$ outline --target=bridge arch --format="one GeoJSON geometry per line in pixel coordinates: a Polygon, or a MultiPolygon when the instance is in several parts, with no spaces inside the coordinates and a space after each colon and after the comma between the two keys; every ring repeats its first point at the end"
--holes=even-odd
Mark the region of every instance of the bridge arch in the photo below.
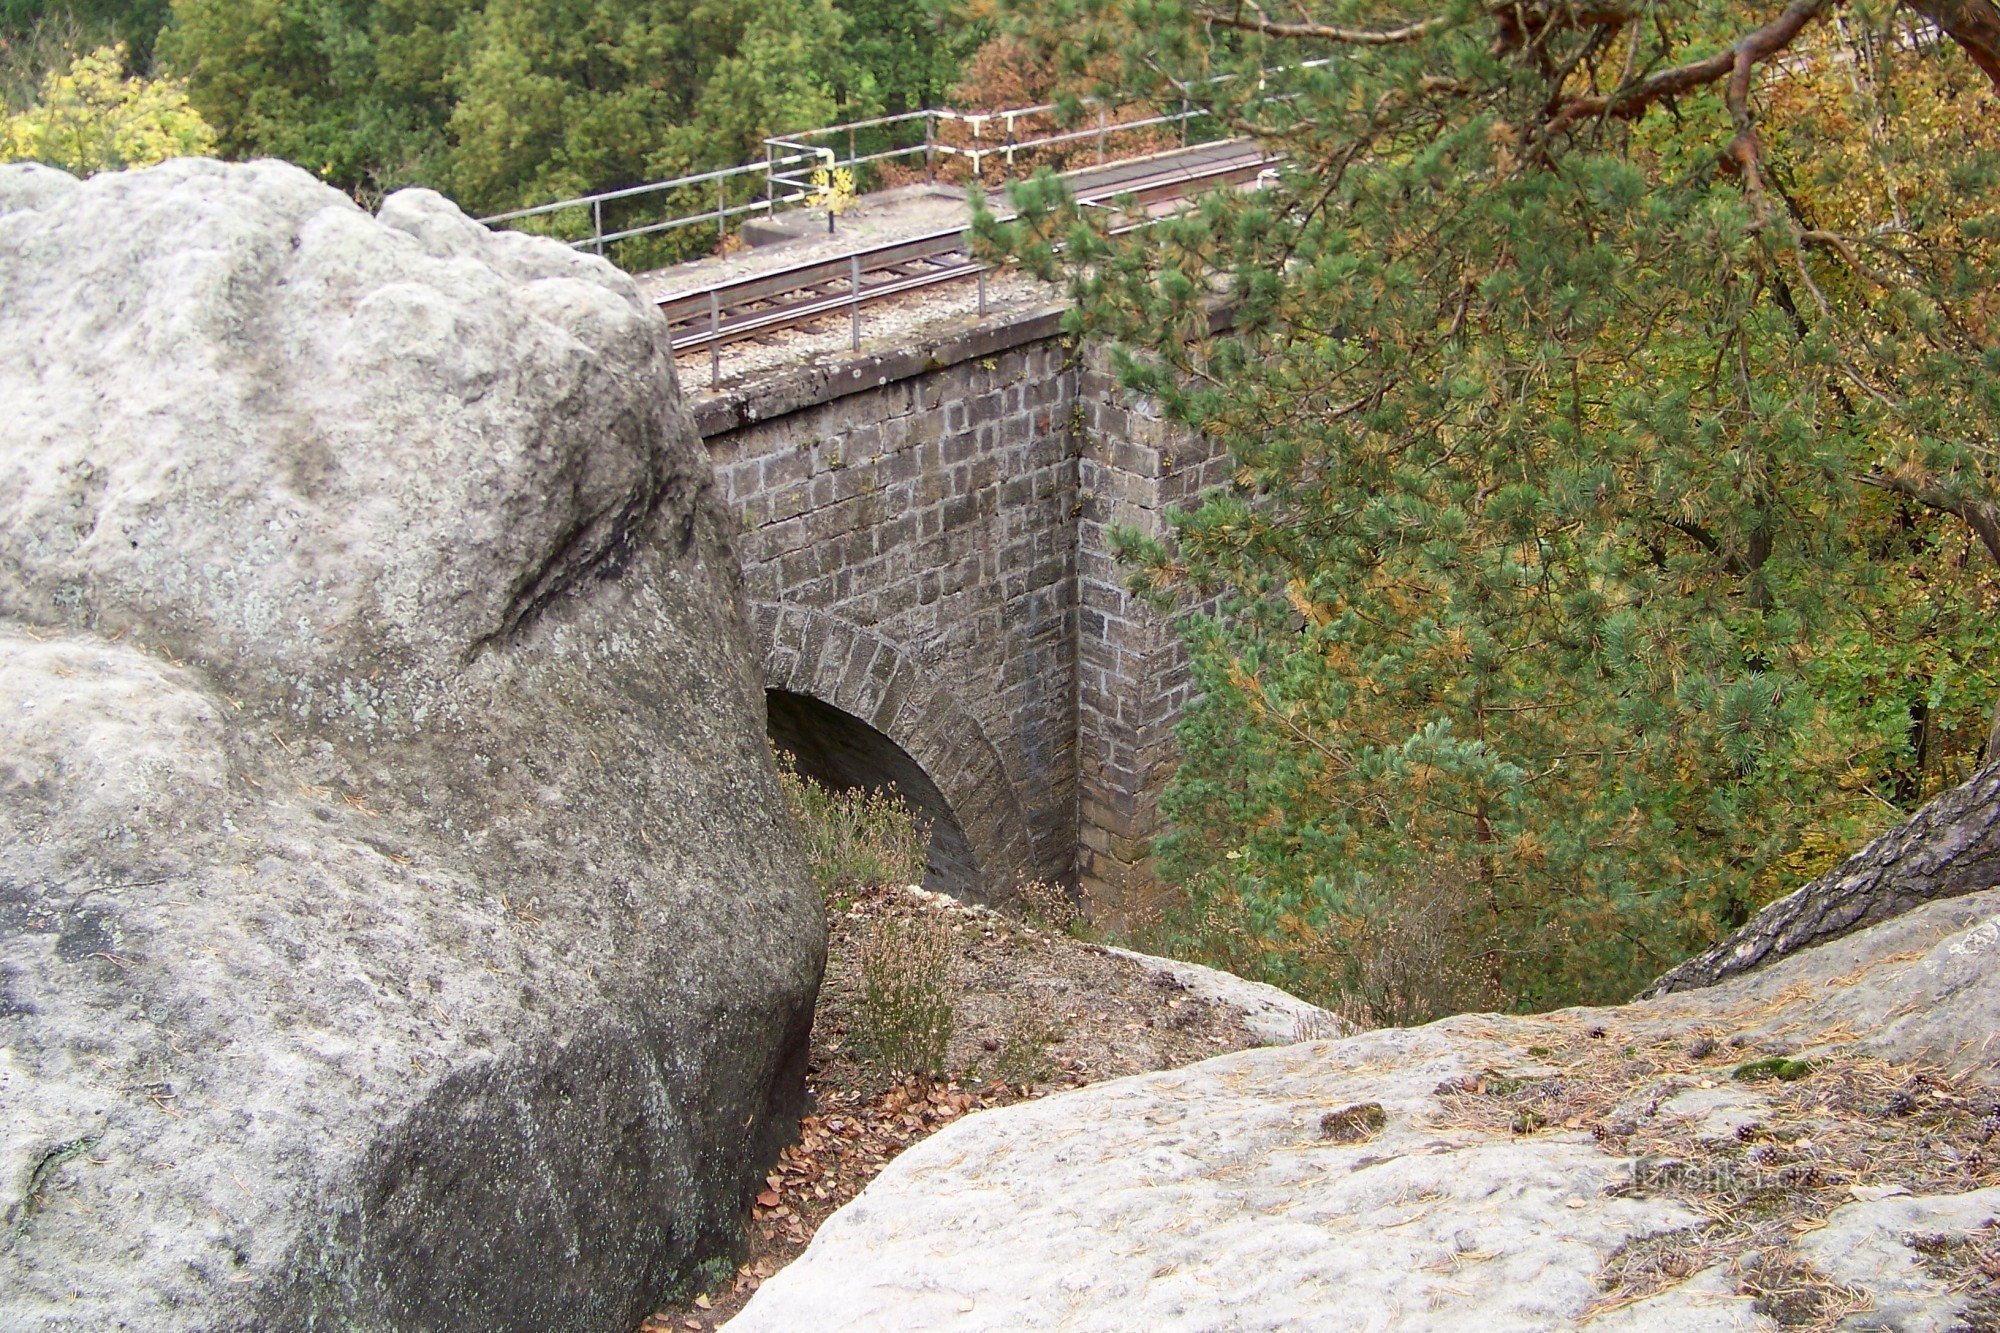
{"type": "Polygon", "coordinates": [[[813,609],[759,604],[752,609],[763,648],[764,683],[770,694],[774,739],[819,745],[820,753],[800,766],[810,773],[814,762],[829,768],[841,785],[859,785],[869,771],[893,777],[897,760],[885,750],[855,765],[854,757],[871,732],[886,740],[917,769],[922,780],[897,783],[918,808],[940,802],[962,836],[962,850],[954,847],[948,827],[933,862],[935,885],[981,902],[1005,898],[1033,869],[1033,851],[1026,809],[1005,770],[1000,754],[976,719],[912,655],[881,635],[813,609]],[[801,729],[816,729],[817,742],[801,737],[801,729]],[[965,860],[962,869],[953,868],[954,857],[965,860]]]}

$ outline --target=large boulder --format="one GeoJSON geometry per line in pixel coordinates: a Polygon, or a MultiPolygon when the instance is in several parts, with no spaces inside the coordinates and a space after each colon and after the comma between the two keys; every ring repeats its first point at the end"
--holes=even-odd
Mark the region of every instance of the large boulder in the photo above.
{"type": "Polygon", "coordinates": [[[394,194],[374,217],[295,167],[186,161],[83,181],[38,167],[0,168],[0,1328],[629,1329],[694,1262],[728,1243],[748,1189],[797,1097],[824,929],[775,785],[722,508],[676,390],[662,321],[622,274],[549,241],[487,233],[433,193],[394,194]]]}
{"type": "Polygon", "coordinates": [[[1584,1326],[1598,1333],[1825,1327],[1914,1330],[1993,1328],[2000,1305],[2000,985],[2000,888],[1939,900],[1719,985],[1626,1006],[1528,1017],[1469,1015],[1426,1026],[1247,1051],[965,1118],[899,1157],[729,1324],[732,1333],[893,1329],[1538,1330],[1584,1326]]]}

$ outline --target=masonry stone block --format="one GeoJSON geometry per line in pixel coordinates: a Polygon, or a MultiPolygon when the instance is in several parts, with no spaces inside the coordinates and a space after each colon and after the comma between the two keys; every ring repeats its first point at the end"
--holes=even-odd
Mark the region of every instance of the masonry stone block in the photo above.
{"type": "Polygon", "coordinates": [[[1173,760],[1172,725],[1191,688],[1178,636],[1168,619],[1129,594],[1108,537],[1111,524],[1169,537],[1165,512],[1228,480],[1227,459],[1197,440],[1178,439],[1152,404],[1119,388],[1101,353],[1077,354],[1048,318],[1036,315],[1014,325],[915,359],[885,384],[874,374],[820,376],[824,391],[803,394],[776,383],[741,387],[742,409],[703,416],[713,458],[745,524],[739,545],[772,687],[808,693],[873,728],[919,764],[958,820],[984,895],[1001,894],[1028,877],[1082,885],[1114,925],[1152,902],[1148,845],[1158,831],[1157,795],[1173,760]],[[766,399],[789,407],[764,420],[753,405],[766,399]]]}

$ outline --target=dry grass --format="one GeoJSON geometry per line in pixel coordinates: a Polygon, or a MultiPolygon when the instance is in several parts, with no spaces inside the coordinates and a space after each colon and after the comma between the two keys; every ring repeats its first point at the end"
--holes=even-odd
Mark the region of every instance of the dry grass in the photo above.
{"type": "Polygon", "coordinates": [[[1021,886],[1017,894],[1019,910],[1028,924],[1038,929],[1054,933],[1067,933],[1080,922],[1082,915],[1078,901],[1061,885],[1035,880],[1021,886]]]}
{"type": "Polygon", "coordinates": [[[798,773],[792,755],[775,751],[781,789],[803,839],[808,866],[827,904],[842,908],[857,893],[874,885],[918,883],[925,873],[930,830],[893,791],[832,790],[798,773]]]}
{"type": "Polygon", "coordinates": [[[1907,1239],[1927,1270],[1955,1292],[1970,1297],[1952,1333],[2000,1333],[2000,1221],[1990,1220],[1970,1235],[1917,1235],[1907,1239]]]}
{"type": "Polygon", "coordinates": [[[849,1200],[901,1151],[965,1114],[1141,1070],[1174,1067],[1257,1043],[1235,1012],[1187,993],[1176,983],[1088,944],[1022,924],[993,911],[941,903],[931,895],[884,887],[859,889],[829,903],[828,966],[815,1014],[808,1082],[811,1111],[749,1205],[744,1248],[707,1291],[658,1312],[646,1324],[647,1333],[712,1330],[747,1301],[761,1282],[799,1253],[823,1219],[849,1200]],[[864,959],[882,941],[907,932],[949,941],[945,972],[953,1017],[940,1078],[904,1078],[885,1074],[867,1052],[864,959]]]}
{"type": "Polygon", "coordinates": [[[1751,1253],[1739,1263],[1738,1290],[1753,1299],[1753,1308],[1784,1328],[1829,1329],[1850,1315],[1872,1308],[1872,1300],[1865,1291],[1837,1282],[1815,1266],[1781,1249],[1751,1253]]]}

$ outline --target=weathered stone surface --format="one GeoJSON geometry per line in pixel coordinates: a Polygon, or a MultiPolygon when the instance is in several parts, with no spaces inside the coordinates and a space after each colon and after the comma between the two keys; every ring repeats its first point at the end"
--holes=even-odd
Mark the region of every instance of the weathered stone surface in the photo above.
{"type": "Polygon", "coordinates": [[[1052,310],[965,330],[943,329],[915,348],[772,372],[697,401],[695,412],[727,495],[745,520],[744,563],[769,685],[838,709],[873,727],[921,767],[964,836],[969,875],[935,861],[926,882],[976,900],[1000,899],[1025,878],[1077,884],[1094,917],[1113,926],[1156,911],[1149,842],[1161,825],[1157,802],[1175,757],[1173,729],[1192,687],[1184,645],[1169,617],[1128,590],[1109,535],[1120,526],[1171,539],[1168,511],[1229,480],[1229,456],[1165,421],[1156,405],[1120,389],[1101,350],[1080,355],[1052,310]]]}
{"type": "MultiPolygon", "coordinates": [[[[803,1257],[768,1281],[731,1327],[748,1333],[798,1329],[1546,1329],[1572,1326],[1604,1293],[1600,1275],[1619,1246],[1700,1222],[1687,1203],[1646,1189],[1635,1158],[1594,1140],[1587,1126],[1537,1122],[1485,1128],[1445,1102],[1471,1078],[1503,1087],[1568,1077],[1548,1049],[1596,1051],[1613,1071],[1624,1052],[1713,1032],[1722,1088],[1753,1090],[1729,1077],[1735,1049],[1754,1054],[1781,1040],[1804,1057],[1930,1060],[2000,1084],[2000,889],[1938,902],[1714,988],[1617,1008],[1520,1018],[1473,1014],[1424,1027],[1250,1051],[968,1117],[901,1156],[855,1202],[825,1223],[803,1257]],[[1328,1110],[1378,1102],[1387,1121],[1379,1134],[1348,1144],[1321,1131],[1328,1110]]],[[[1614,1330],[1776,1328],[1721,1268],[1705,1267],[1634,1304],[1600,1314],[1587,1327],[1614,1330]]],[[[1688,1088],[1717,1089],[1713,1077],[1662,1079],[1614,1115],[1702,1135],[1717,1114],[1759,1115],[1759,1096],[1687,1097],[1688,1088]]],[[[1901,1321],[1865,1327],[1926,1328],[1956,1307],[1901,1262],[1839,1263],[1822,1254],[1837,1279],[1882,1287],[1877,1304],[1901,1321]]],[[[1896,1205],[1835,1211],[1844,1232],[1831,1249],[1896,1251],[1905,1222],[1896,1205]]],[[[1989,1210],[1982,1196],[1924,1214],[1938,1230],[1974,1226],[1989,1210]]]]}
{"type": "MultiPolygon", "coordinates": [[[[1835,1211],[1824,1226],[1799,1242],[1802,1254],[1836,1279],[1868,1290],[1876,1302],[1866,1327],[1895,1329],[1900,1333],[1949,1333],[1980,1328],[1965,1317],[1978,1292],[1961,1291],[1927,1268],[1911,1239],[1966,1236],[2000,1223],[2000,1187],[1944,1196],[1904,1196],[1858,1201],[1835,1211]]],[[[2000,1281],[1984,1291],[1985,1320],[2000,1312],[2000,1281]]]]}
{"type": "Polygon", "coordinates": [[[719,481],[744,518],[743,562],[768,685],[840,709],[879,732],[921,766],[962,833],[968,866],[951,873],[936,859],[926,883],[975,901],[998,901],[1027,879],[1069,882],[1076,862],[1075,465],[1072,423],[1076,377],[1056,330],[1030,320],[1031,340],[1012,346],[961,345],[949,365],[914,356],[856,380],[816,366],[758,382],[743,411],[726,414],[705,402],[704,427],[719,481]]]}
{"type": "Polygon", "coordinates": [[[1265,1044],[1285,1044],[1318,1037],[1344,1035],[1352,1031],[1352,1026],[1335,1014],[1304,1001],[1279,988],[1201,965],[1106,945],[1106,952],[1134,961],[1146,969],[1169,978],[1195,996],[1228,1006],[1241,1014],[1246,1027],[1265,1044]]]}
{"type": "Polygon", "coordinates": [[[674,386],[658,315],[614,269],[543,241],[487,234],[430,193],[393,195],[375,218],[291,166],[189,161],[81,182],[41,168],[0,168],[0,1103],[0,1328],[631,1328],[689,1263],[729,1232],[775,1123],[795,1095],[824,941],[818,907],[781,816],[720,502],[674,386]]]}

